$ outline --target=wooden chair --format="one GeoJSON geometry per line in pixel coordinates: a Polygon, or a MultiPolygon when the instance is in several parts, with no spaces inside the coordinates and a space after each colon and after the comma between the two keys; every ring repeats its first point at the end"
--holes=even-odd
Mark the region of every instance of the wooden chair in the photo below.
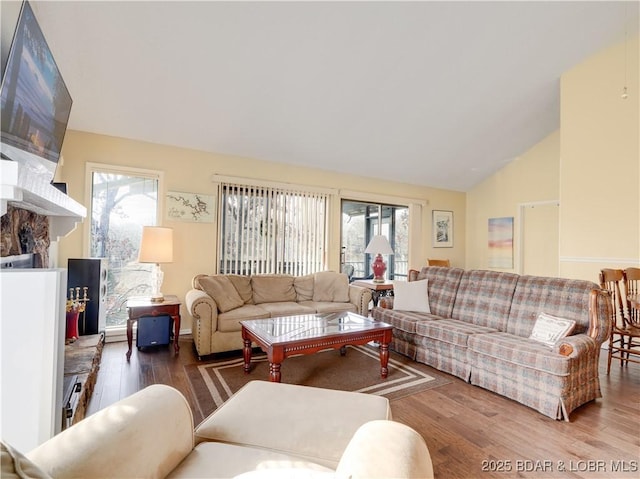
{"type": "Polygon", "coordinates": [[[428,266],[450,267],[450,260],[448,259],[444,260],[436,259],[428,259],[427,262],[428,266]]]}
{"type": "Polygon", "coordinates": [[[635,295],[637,299],[640,295],[640,268],[628,268],[624,270],[624,285],[627,308],[626,321],[627,319],[627,326],[632,333],[637,333],[630,336],[628,345],[629,349],[638,350],[640,355],[640,308],[637,303],[632,302],[630,297],[635,295]]]}
{"type": "Polygon", "coordinates": [[[612,312],[611,321],[612,329],[609,341],[607,369],[607,374],[610,373],[611,362],[614,358],[621,361],[621,366],[628,364],[629,361],[640,363],[640,360],[631,358],[631,355],[636,355],[640,357],[640,349],[635,349],[634,338],[640,338],[640,329],[629,326],[629,323],[625,315],[621,285],[625,282],[625,274],[623,270],[617,269],[602,269],[599,274],[600,286],[609,292],[612,304],[612,312]]]}

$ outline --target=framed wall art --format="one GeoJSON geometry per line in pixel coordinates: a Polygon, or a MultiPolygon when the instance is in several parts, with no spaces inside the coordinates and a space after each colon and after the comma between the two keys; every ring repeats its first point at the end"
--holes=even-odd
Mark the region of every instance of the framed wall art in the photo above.
{"type": "Polygon", "coordinates": [[[432,244],[434,248],[440,248],[453,247],[453,211],[432,210],[432,244]]]}
{"type": "Polygon", "coordinates": [[[197,222],[210,223],[214,221],[214,197],[210,195],[206,195],[194,193],[177,192],[169,191],[166,196],[167,219],[171,220],[197,222]]]}
{"type": "Polygon", "coordinates": [[[488,266],[491,268],[508,269],[513,269],[513,229],[514,217],[503,217],[501,218],[489,218],[488,223],[488,246],[489,250],[488,259],[488,266]]]}

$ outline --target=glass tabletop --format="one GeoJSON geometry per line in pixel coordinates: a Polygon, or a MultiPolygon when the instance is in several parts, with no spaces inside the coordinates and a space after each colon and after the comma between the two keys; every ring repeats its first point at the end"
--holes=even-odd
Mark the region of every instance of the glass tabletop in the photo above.
{"type": "Polygon", "coordinates": [[[272,342],[278,342],[305,339],[352,332],[387,328],[392,326],[383,322],[377,321],[349,312],[339,312],[337,313],[323,313],[241,321],[244,327],[272,342]]]}

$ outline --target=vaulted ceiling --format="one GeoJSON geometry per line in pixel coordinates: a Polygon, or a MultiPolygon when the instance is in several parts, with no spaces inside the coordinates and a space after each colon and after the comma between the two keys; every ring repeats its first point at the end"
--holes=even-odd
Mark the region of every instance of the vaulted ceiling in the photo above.
{"type": "Polygon", "coordinates": [[[559,83],[561,74],[595,53],[637,33],[639,2],[105,2],[33,2],[34,10],[74,100],[69,128],[157,143],[462,191],[468,190],[559,127],[559,83]]]}

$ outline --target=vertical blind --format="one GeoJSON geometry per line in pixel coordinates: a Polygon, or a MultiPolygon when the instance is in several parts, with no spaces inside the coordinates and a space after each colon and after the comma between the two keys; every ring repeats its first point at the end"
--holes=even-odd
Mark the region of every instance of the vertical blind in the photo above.
{"type": "Polygon", "coordinates": [[[220,261],[219,272],[225,274],[264,274],[269,273],[302,275],[325,270],[326,216],[328,199],[326,194],[268,187],[223,183],[220,186],[220,228],[219,255],[220,261]]]}

